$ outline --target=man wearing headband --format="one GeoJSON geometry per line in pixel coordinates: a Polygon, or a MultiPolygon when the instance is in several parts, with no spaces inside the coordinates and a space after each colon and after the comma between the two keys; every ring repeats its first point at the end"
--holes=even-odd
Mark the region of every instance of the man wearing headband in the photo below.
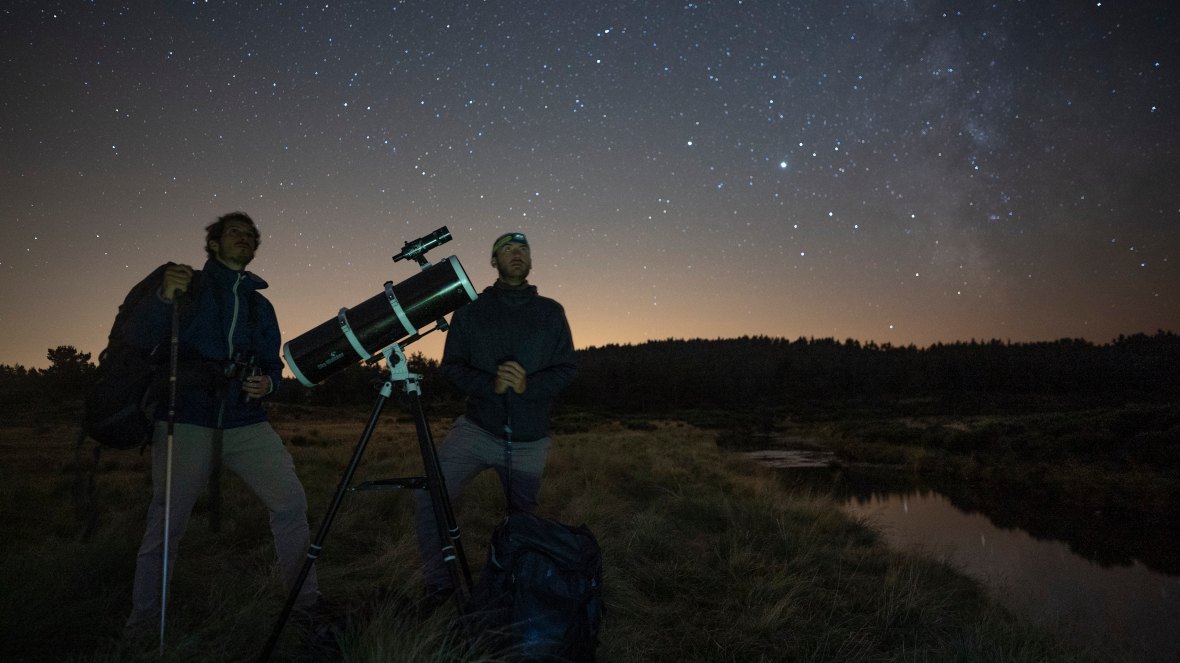
{"type": "MultiPolygon", "coordinates": [[[[549,414],[556,395],[576,377],[574,345],[563,307],[556,301],[539,295],[536,287],[527,281],[532,265],[529,242],[522,232],[502,234],[492,245],[490,265],[498,272],[497,281],[483,291],[477,300],[457,310],[451,318],[440,371],[466,395],[466,412],[456,420],[438,451],[443,480],[453,502],[469,482],[485,469],[495,470],[509,499],[508,510],[535,513],[542,472],[551,442],[548,429],[549,414]]],[[[415,491],[415,516],[426,589],[422,607],[427,612],[448,599],[453,590],[440,550],[437,528],[428,492],[415,491]]]]}

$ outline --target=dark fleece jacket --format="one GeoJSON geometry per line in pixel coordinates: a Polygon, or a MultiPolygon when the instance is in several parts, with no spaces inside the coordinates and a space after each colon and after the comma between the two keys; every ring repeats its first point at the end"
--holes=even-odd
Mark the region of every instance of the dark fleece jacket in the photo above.
{"type": "MultiPolygon", "coordinates": [[[[212,427],[231,428],[266,421],[266,410],[258,400],[245,401],[240,390],[242,383],[216,377],[231,358],[238,354],[244,360],[253,356],[262,373],[269,375],[276,390],[281,382],[282,363],[279,357],[280,333],[273,306],[257,291],[268,287],[263,279],[249,272],[236,272],[213,259],[204,264],[197,300],[188,305],[194,310],[185,314],[178,345],[179,369],[176,422],[212,427]],[[221,412],[223,398],[226,408],[221,412]]],[[[136,347],[147,352],[161,343],[166,357],[171,327],[171,304],[163,300],[158,294],[145,297],[134,310],[124,329],[125,337],[136,347]]],[[[155,417],[162,420],[167,417],[167,394],[165,390],[155,417]]]]}
{"type": "Polygon", "coordinates": [[[447,334],[441,368],[443,374],[467,396],[466,416],[477,425],[500,437],[505,435],[504,427],[510,415],[513,441],[533,441],[547,436],[550,412],[555,396],[576,377],[575,356],[571,332],[562,306],[554,300],[538,295],[535,285],[516,288],[494,285],[485,289],[475,301],[457,310],[453,316],[447,334]],[[494,394],[494,381],[498,365],[508,360],[515,360],[528,372],[525,394],[494,394]]]}

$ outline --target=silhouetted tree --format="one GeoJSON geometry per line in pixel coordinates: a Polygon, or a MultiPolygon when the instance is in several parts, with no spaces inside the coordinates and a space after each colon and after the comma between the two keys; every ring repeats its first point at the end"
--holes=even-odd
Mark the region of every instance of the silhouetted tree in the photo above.
{"type": "Polygon", "coordinates": [[[90,362],[91,354],[79,352],[76,348],[67,345],[49,349],[46,356],[52,364],[43,372],[49,387],[58,391],[59,395],[70,396],[80,396],[95,376],[96,366],[90,362]]]}

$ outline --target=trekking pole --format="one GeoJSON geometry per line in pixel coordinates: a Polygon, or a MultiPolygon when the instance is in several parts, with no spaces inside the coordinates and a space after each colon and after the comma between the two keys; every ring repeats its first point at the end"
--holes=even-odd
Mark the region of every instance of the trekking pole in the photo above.
{"type": "Polygon", "coordinates": [[[504,431],[506,444],[505,451],[506,474],[505,479],[506,509],[508,513],[512,513],[513,509],[511,484],[512,478],[512,441],[513,437],[512,426],[512,396],[515,392],[510,386],[504,393],[505,417],[504,431]]]}
{"type": "Polygon", "coordinates": [[[165,507],[163,549],[163,565],[159,635],[159,653],[163,657],[165,637],[166,609],[168,592],[168,570],[172,472],[174,433],[176,414],[178,358],[179,312],[178,293],[174,293],[171,310],[171,330],[169,360],[169,399],[167,429],[165,473],[165,507]]]}

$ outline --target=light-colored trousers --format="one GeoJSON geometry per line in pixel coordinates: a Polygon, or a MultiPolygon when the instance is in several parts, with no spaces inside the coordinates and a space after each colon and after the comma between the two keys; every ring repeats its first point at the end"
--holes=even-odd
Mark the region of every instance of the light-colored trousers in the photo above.
{"type": "MultiPolygon", "coordinates": [[[[270,524],[282,576],[289,591],[302,569],[310,542],[305,491],[296,473],[293,460],[281,439],[267,421],[223,431],[222,464],[240,477],[264,503],[270,513],[270,524]]],[[[132,610],[127,625],[159,619],[162,592],[167,448],[167,423],[157,421],[152,446],[153,495],[147,514],[147,526],[137,557],[132,596],[132,610]]],[[[192,510],[200,494],[206,489],[211,471],[214,429],[188,424],[176,424],[174,428],[168,562],[169,577],[174,570],[177,551],[192,510]]],[[[295,603],[295,608],[310,608],[319,598],[317,577],[312,566],[295,603]]]]}
{"type": "MultiPolygon", "coordinates": [[[[505,440],[486,431],[470,421],[464,416],[460,416],[446,437],[438,452],[442,476],[450,499],[454,505],[469,482],[483,471],[489,469],[495,470],[503,487],[507,479],[507,444],[505,440]]],[[[542,473],[552,438],[546,437],[535,441],[513,443],[511,449],[511,466],[510,509],[532,513],[536,511],[542,473]]],[[[415,492],[415,521],[425,584],[428,592],[451,586],[451,580],[442,555],[442,544],[429,492],[421,490],[415,492]]]]}

